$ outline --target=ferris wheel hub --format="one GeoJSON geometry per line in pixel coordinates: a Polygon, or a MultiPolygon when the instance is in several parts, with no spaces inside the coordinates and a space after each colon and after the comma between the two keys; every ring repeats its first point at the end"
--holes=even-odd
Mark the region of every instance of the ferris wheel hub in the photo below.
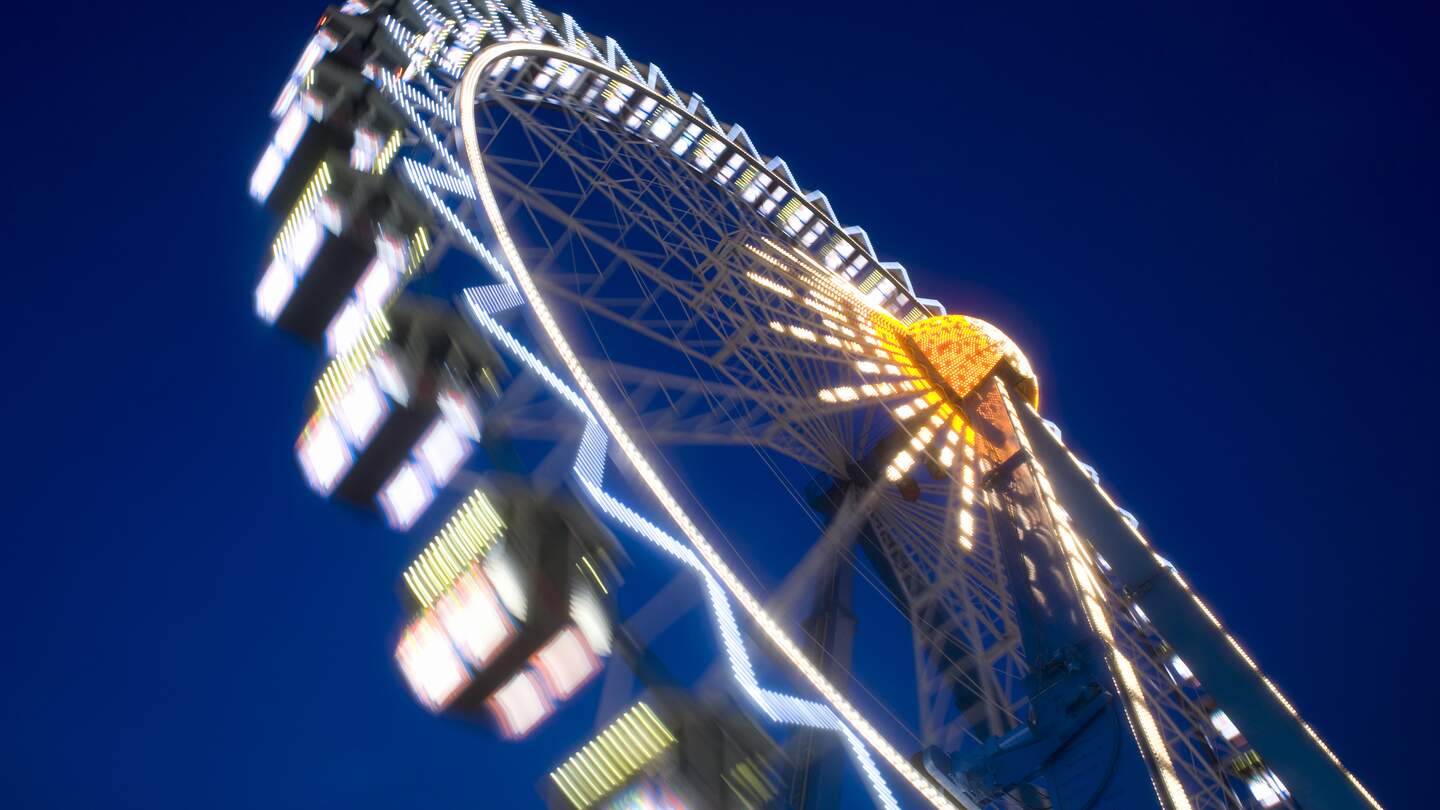
{"type": "Polygon", "coordinates": [[[907,329],[907,335],[914,346],[949,388],[961,397],[966,397],[994,373],[1007,378],[1025,398],[1038,406],[1038,381],[1028,360],[1015,342],[993,325],[978,318],[962,315],[943,315],[917,321],[907,329]]]}

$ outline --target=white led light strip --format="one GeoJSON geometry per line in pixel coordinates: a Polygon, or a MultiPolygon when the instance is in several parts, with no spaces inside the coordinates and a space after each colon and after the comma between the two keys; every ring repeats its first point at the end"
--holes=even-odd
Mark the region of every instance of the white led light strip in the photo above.
{"type": "Polygon", "coordinates": [[[571,373],[587,403],[697,553],[764,634],[860,737],[934,807],[952,808],[950,800],[900,753],[838,690],[773,618],[700,532],[622,426],[586,372],[538,290],[510,234],[490,184],[479,144],[475,115],[477,86],[490,67],[501,60],[524,55],[547,56],[572,62],[605,75],[622,78],[619,73],[598,62],[579,58],[565,49],[526,43],[507,43],[489,47],[467,65],[458,93],[463,141],[472,182],[510,270],[552,346],[571,373]]]}

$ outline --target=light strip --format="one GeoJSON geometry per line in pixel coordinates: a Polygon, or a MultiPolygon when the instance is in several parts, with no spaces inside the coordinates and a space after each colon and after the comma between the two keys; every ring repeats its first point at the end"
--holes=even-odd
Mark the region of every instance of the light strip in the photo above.
{"type": "Polygon", "coordinates": [[[391,331],[391,326],[383,311],[378,311],[368,321],[360,336],[349,350],[332,360],[314,386],[314,393],[321,413],[328,413],[343,396],[353,380],[359,374],[368,370],[373,357],[389,338],[391,331]]]}
{"type": "Polygon", "coordinates": [[[272,245],[272,254],[276,257],[282,256],[289,247],[289,243],[295,231],[307,215],[319,204],[325,193],[333,183],[334,178],[327,162],[322,161],[298,197],[297,201],[282,224],[272,245]]]}
{"type": "Polygon", "coordinates": [[[640,702],[618,717],[584,746],[550,774],[550,778],[562,791],[575,807],[583,809],[595,804],[634,776],[678,741],[673,734],[644,702],[640,702]]]}

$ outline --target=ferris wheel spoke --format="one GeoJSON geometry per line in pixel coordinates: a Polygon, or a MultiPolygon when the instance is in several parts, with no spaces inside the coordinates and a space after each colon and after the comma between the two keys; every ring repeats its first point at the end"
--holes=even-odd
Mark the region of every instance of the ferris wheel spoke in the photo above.
{"type": "MultiPolygon", "coordinates": [[[[674,350],[713,364],[724,359],[725,353],[735,351],[734,333],[753,324],[789,312],[754,297],[715,302],[725,273],[721,272],[725,251],[718,248],[692,272],[680,277],[661,269],[636,251],[569,218],[567,213],[547,201],[534,199],[530,188],[516,203],[532,211],[542,209],[544,215],[568,222],[562,236],[536,252],[536,270],[547,290],[573,303],[674,350]],[[577,276],[584,286],[576,286],[577,273],[571,268],[555,267],[553,258],[577,236],[611,257],[606,261],[593,263],[577,276]],[[679,312],[657,319],[657,296],[672,299],[679,312]],[[716,281],[704,284],[693,282],[710,274],[716,281]],[[709,356],[698,347],[714,346],[717,352],[709,356]],[[647,280],[645,286],[635,287],[637,273],[647,280]]],[[[821,352],[806,352],[803,347],[784,346],[785,357],[834,360],[821,352]]]]}
{"type": "MultiPolygon", "coordinates": [[[[733,331],[735,305],[716,306],[708,299],[723,289],[721,284],[708,284],[703,289],[675,290],[677,280],[673,274],[657,270],[654,262],[642,261],[633,247],[619,245],[620,237],[638,227],[649,225],[649,238],[663,244],[680,239],[680,244],[664,253],[667,260],[679,256],[700,277],[728,251],[723,239],[706,241],[684,235],[690,231],[676,225],[678,219],[673,210],[658,212],[642,200],[648,186],[607,182],[601,167],[592,164],[582,168],[589,177],[600,171],[601,180],[588,183],[585,193],[568,195],[565,201],[572,204],[569,210],[544,194],[535,183],[513,178],[506,185],[524,196],[526,204],[543,211],[547,217],[565,222],[569,228],[581,230],[613,256],[625,256],[629,261],[604,263],[599,269],[596,286],[618,269],[643,273],[653,285],[647,296],[633,296],[638,305],[648,305],[657,289],[681,295],[688,309],[686,321],[671,324],[677,341],[689,345],[695,338],[688,332],[695,322],[688,313],[702,312],[728,316],[733,331]],[[625,221],[617,233],[609,237],[598,234],[588,220],[578,214],[577,201],[587,200],[596,194],[610,195],[616,211],[624,215],[625,221]]],[[[598,302],[601,297],[594,286],[576,296],[585,306],[600,310],[619,324],[635,324],[645,321],[644,312],[607,310],[598,302]]],[[[708,198],[714,222],[705,232],[720,235],[732,234],[738,230],[733,211],[708,198]]],[[[752,311],[745,315],[744,323],[765,323],[779,315],[794,315],[789,309],[763,306],[765,301],[751,301],[752,311]]],[[[700,207],[701,200],[687,200],[686,210],[692,211],[700,207]]],[[[547,272],[543,261],[536,267],[542,275],[547,272]]],[[[650,330],[649,337],[663,339],[655,330],[650,330]]],[[[685,188],[684,184],[669,183],[668,188],[685,188]]]]}
{"type": "Polygon", "coordinates": [[[787,430],[789,423],[772,417],[790,404],[787,398],[732,385],[617,363],[603,366],[622,397],[630,404],[636,423],[653,444],[758,446],[776,451],[813,466],[824,463],[819,450],[808,436],[787,430]]]}
{"type": "Polygon", "coordinates": [[[934,743],[957,738],[983,722],[987,736],[1014,728],[1019,707],[1011,698],[1016,684],[1007,682],[1006,658],[1015,655],[1018,639],[1007,618],[1004,582],[981,578],[954,562],[955,558],[937,551],[935,524],[914,518],[902,505],[885,507],[872,516],[872,525],[885,542],[879,546],[901,589],[897,603],[906,607],[915,639],[917,668],[921,676],[917,696],[927,740],[934,743]],[[967,696],[958,701],[970,706],[956,718],[957,693],[967,696]]]}

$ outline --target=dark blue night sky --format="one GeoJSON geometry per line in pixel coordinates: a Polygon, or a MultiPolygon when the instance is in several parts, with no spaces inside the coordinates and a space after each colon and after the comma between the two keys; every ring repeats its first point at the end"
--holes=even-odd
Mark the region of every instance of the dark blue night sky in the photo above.
{"type": "MultiPolygon", "coordinates": [[[[784,156],[803,185],[824,189],[844,222],[864,225],[883,256],[905,262],[921,293],[998,324],[1024,346],[1042,379],[1044,409],[1343,759],[1390,809],[1423,805],[1434,753],[1435,542],[1437,345],[1435,286],[1439,128],[1434,18],[1366,3],[985,5],[629,2],[552,4],[704,96],[720,117],[742,123],[763,151],[784,156]]],[[[398,613],[392,587],[413,548],[376,525],[313,498],[290,457],[316,357],[261,326],[251,313],[251,292],[272,224],[246,197],[246,180],[268,134],[267,109],[322,5],[268,0],[261,3],[105,10],[79,4],[10,23],[5,231],[11,303],[6,320],[8,513],[3,569],[9,576],[0,802],[10,807],[462,807],[530,805],[536,779],[593,720],[594,694],[525,744],[498,746],[472,730],[425,715],[404,692],[389,660],[398,613]]]]}

